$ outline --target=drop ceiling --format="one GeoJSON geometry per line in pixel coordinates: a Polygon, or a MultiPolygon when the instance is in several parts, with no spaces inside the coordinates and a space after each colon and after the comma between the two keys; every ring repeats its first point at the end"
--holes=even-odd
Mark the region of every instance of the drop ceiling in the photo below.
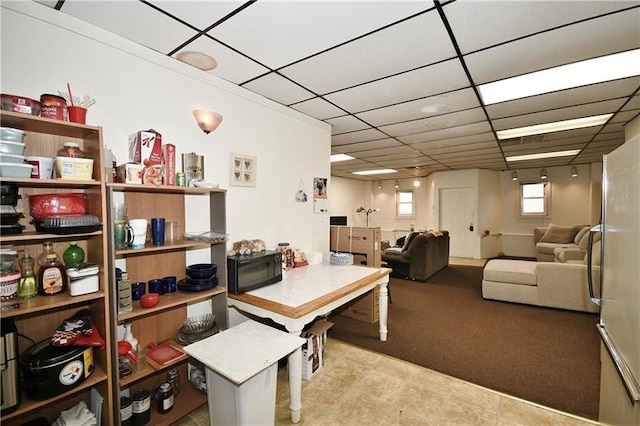
{"type": "Polygon", "coordinates": [[[213,57],[218,65],[214,70],[204,71],[332,125],[331,154],[346,153],[356,159],[332,164],[332,175],[365,180],[394,179],[426,176],[435,171],[481,168],[496,171],[592,163],[624,142],[624,125],[640,114],[640,75],[491,105],[483,104],[477,85],[587,59],[640,48],[640,3],[636,1],[431,1],[109,1],[63,0],[39,2],[174,58],[183,51],[200,51],[213,57]],[[495,131],[606,113],[614,114],[605,125],[499,142],[495,131]],[[575,156],[507,163],[506,156],[571,149],[581,150],[575,156]],[[353,171],[393,168],[397,174],[356,176],[353,171]]]}

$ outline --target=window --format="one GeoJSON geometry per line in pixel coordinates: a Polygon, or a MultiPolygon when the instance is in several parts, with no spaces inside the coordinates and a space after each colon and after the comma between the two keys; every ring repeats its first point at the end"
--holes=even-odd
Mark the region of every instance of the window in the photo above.
{"type": "Polygon", "coordinates": [[[520,183],[520,215],[525,217],[540,216],[548,216],[549,212],[549,200],[550,196],[548,183],[520,183]]]}
{"type": "Polygon", "coordinates": [[[411,217],[415,216],[414,190],[397,190],[396,193],[396,217],[411,217]]]}

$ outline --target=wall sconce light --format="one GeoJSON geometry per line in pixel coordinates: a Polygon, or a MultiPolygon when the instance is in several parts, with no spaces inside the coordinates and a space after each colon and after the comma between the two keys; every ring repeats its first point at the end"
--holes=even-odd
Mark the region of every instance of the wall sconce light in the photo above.
{"type": "Polygon", "coordinates": [[[578,175],[578,171],[577,166],[573,165],[572,167],[571,165],[571,177],[577,177],[578,175]]]}
{"type": "Polygon", "coordinates": [[[516,181],[518,180],[518,176],[517,171],[512,171],[511,174],[511,179],[512,181],[516,181]]]}
{"type": "Polygon", "coordinates": [[[395,182],[394,186],[396,189],[400,187],[399,180],[396,179],[395,182]]]}
{"type": "Polygon", "coordinates": [[[548,175],[547,177],[547,172],[545,168],[543,168],[542,170],[541,168],[540,174],[540,178],[544,180],[547,179],[548,175]]]}
{"type": "Polygon", "coordinates": [[[208,134],[216,129],[222,121],[223,117],[219,114],[215,112],[211,111],[203,110],[193,110],[193,115],[199,127],[207,134],[208,134]]]}
{"type": "Polygon", "coordinates": [[[382,183],[380,179],[377,184],[377,187],[379,190],[382,189],[382,183]]]}

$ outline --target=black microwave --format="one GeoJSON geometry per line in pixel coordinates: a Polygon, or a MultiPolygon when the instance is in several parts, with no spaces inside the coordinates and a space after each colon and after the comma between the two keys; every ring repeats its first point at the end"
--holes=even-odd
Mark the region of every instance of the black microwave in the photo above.
{"type": "Polygon", "coordinates": [[[239,294],[275,283],[282,280],[282,253],[274,251],[266,251],[244,255],[227,256],[228,291],[235,294],[239,294]]]}

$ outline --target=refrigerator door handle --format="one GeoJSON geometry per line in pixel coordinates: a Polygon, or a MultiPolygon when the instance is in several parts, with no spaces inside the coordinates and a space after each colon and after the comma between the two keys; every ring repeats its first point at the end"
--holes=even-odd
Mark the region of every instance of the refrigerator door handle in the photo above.
{"type": "MultiPolygon", "coordinates": [[[[592,227],[589,231],[588,241],[587,256],[587,274],[589,291],[589,295],[591,302],[599,306],[601,305],[602,299],[595,296],[593,278],[592,264],[593,256],[593,245],[594,235],[599,232],[602,233],[603,224],[599,224],[592,227]]],[[[600,291],[602,291],[602,277],[604,273],[602,265],[598,265],[600,268],[600,291]]],[[[604,246],[604,240],[601,245],[601,250],[603,250],[604,246]]],[[[603,257],[603,253],[601,252],[601,260],[603,257]]]]}
{"type": "Polygon", "coordinates": [[[632,406],[640,402],[640,387],[633,374],[626,362],[615,346],[604,325],[598,324],[597,326],[601,336],[602,341],[608,352],[619,376],[624,385],[632,406]]]}

